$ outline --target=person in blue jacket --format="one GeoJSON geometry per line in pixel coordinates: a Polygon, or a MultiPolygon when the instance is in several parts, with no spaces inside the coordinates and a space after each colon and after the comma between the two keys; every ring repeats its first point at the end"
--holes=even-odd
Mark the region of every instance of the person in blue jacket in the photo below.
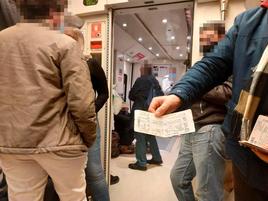
{"type": "MultiPolygon", "coordinates": [[[[242,120],[240,115],[235,110],[239,100],[240,93],[252,78],[254,68],[258,63],[268,43],[268,2],[267,0],[262,3],[261,7],[251,9],[237,16],[233,25],[228,32],[223,40],[218,43],[213,52],[208,54],[202,58],[202,60],[194,64],[181,80],[175,84],[169,95],[154,98],[148,110],[154,113],[158,117],[171,112],[188,108],[192,102],[214,87],[222,83],[227,80],[229,76],[233,75],[233,80],[232,97],[227,106],[228,110],[223,123],[222,129],[226,137],[226,151],[228,155],[232,160],[233,164],[235,201],[268,201],[268,155],[239,145],[242,120]]],[[[260,102],[254,117],[261,115],[268,115],[268,93],[262,93],[260,97],[260,102]]],[[[267,88],[268,83],[264,82],[262,87],[267,88]]]]}

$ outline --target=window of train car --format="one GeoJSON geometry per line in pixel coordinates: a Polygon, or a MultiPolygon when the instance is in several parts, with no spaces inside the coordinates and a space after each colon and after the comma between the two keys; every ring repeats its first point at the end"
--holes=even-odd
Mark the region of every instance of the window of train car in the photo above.
{"type": "Polygon", "coordinates": [[[83,0],[83,4],[86,6],[96,5],[98,2],[98,0],[83,0]]]}

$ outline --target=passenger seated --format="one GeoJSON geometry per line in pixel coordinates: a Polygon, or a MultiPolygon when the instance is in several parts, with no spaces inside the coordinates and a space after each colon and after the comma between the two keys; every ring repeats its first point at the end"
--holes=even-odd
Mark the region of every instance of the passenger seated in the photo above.
{"type": "Polygon", "coordinates": [[[130,154],[134,153],[134,147],[133,143],[134,137],[133,129],[131,125],[131,116],[129,112],[128,111],[128,107],[124,106],[126,107],[123,106],[119,113],[116,115],[114,115],[114,120],[115,130],[119,135],[120,139],[119,140],[119,145],[120,153],[123,154],[130,154]]]}

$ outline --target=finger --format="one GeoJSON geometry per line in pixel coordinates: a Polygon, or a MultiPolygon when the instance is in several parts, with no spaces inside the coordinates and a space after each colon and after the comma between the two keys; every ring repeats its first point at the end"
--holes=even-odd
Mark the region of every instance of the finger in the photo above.
{"type": "Polygon", "coordinates": [[[162,102],[163,102],[162,99],[163,98],[157,97],[155,98],[153,98],[148,109],[149,112],[155,113],[158,107],[160,107],[162,102]]]}
{"type": "Polygon", "coordinates": [[[155,113],[156,110],[154,106],[152,106],[152,103],[151,103],[148,109],[148,112],[155,113]]]}
{"type": "Polygon", "coordinates": [[[168,113],[169,107],[169,106],[166,102],[162,102],[164,103],[159,107],[157,109],[155,112],[155,116],[158,117],[160,117],[168,113]]]}

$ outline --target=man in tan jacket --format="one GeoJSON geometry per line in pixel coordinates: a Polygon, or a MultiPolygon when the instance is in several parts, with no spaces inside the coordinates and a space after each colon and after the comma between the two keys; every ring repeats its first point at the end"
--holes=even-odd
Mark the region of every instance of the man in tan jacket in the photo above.
{"type": "Polygon", "coordinates": [[[86,185],[84,170],[87,158],[87,150],[95,140],[95,120],[94,95],[88,69],[85,63],[82,59],[81,52],[76,42],[71,38],[61,33],[57,29],[61,26],[64,7],[63,0],[20,0],[19,5],[24,21],[0,32],[0,63],[1,69],[0,82],[0,162],[7,179],[9,195],[9,201],[43,201],[44,190],[48,175],[52,178],[57,192],[62,201],[86,201],[85,189],[86,185]]]}

